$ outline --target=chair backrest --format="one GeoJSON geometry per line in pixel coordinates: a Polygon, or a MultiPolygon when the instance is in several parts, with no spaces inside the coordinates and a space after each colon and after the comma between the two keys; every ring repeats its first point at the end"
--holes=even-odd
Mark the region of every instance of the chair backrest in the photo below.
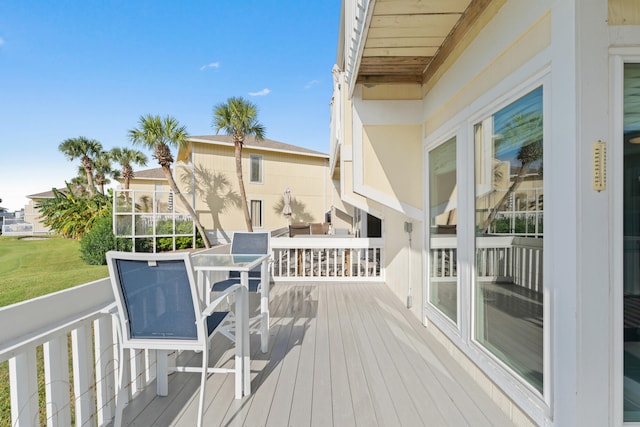
{"type": "Polygon", "coordinates": [[[309,223],[295,223],[290,225],[289,226],[289,236],[292,237],[296,235],[307,235],[311,234],[311,228],[309,223]]]}
{"type": "Polygon", "coordinates": [[[310,226],[310,231],[312,235],[320,235],[327,234],[329,229],[328,224],[329,223],[311,223],[310,226]]]}
{"type": "MultiPolygon", "coordinates": [[[[270,253],[270,234],[267,232],[235,232],[232,239],[231,250],[231,254],[256,254],[261,255],[270,253]]],[[[260,265],[250,271],[249,275],[252,277],[260,277],[260,265]]],[[[230,271],[230,277],[239,277],[239,272],[230,271]]]]}
{"type": "Polygon", "coordinates": [[[171,341],[170,348],[186,348],[192,345],[200,346],[206,336],[204,324],[200,318],[202,311],[189,254],[185,253],[156,254],[109,251],[106,256],[114,293],[121,321],[123,345],[130,348],[166,348],[171,341]]]}
{"type": "Polygon", "coordinates": [[[270,241],[269,238],[270,236],[268,232],[235,232],[233,236],[231,248],[231,254],[268,254],[270,249],[269,245],[270,241]]]}

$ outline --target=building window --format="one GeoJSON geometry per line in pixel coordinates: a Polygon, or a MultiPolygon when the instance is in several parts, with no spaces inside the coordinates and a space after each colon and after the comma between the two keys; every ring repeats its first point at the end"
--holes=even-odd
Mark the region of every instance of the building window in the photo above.
{"type": "Polygon", "coordinates": [[[250,210],[252,227],[259,228],[263,227],[262,204],[262,200],[250,200],[250,210]]]}
{"type": "Polygon", "coordinates": [[[475,161],[475,270],[474,296],[475,304],[474,335],[477,342],[517,373],[542,394],[543,388],[543,294],[542,290],[543,224],[543,89],[539,87],[474,125],[475,161]]]}
{"type": "Polygon", "coordinates": [[[250,157],[250,183],[262,183],[262,170],[263,156],[259,155],[251,154],[250,157]]]}
{"type": "Polygon", "coordinates": [[[453,137],[429,152],[429,206],[430,228],[429,237],[430,253],[429,302],[455,323],[457,319],[458,295],[457,252],[457,198],[456,157],[456,138],[453,137]]]}
{"type": "Polygon", "coordinates": [[[640,269],[637,264],[640,254],[640,182],[638,178],[640,174],[640,99],[640,63],[626,63],[624,67],[624,113],[623,130],[624,134],[623,151],[623,234],[623,310],[624,314],[623,331],[624,345],[623,349],[624,377],[624,422],[640,421],[640,356],[640,319],[638,315],[640,311],[640,269]]]}

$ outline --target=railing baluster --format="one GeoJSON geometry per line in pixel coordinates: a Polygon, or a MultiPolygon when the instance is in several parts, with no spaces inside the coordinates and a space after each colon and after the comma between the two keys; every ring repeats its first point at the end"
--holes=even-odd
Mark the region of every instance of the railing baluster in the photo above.
{"type": "Polygon", "coordinates": [[[9,360],[10,389],[11,401],[11,414],[12,418],[11,425],[15,427],[24,427],[39,426],[38,396],[37,379],[36,352],[35,348],[31,348],[17,355],[9,360]]]}
{"type": "Polygon", "coordinates": [[[104,316],[94,321],[94,337],[96,368],[96,387],[97,415],[98,425],[102,425],[108,422],[114,415],[115,394],[116,390],[115,385],[115,362],[113,357],[114,353],[113,326],[110,316],[104,316]]]}
{"type": "Polygon", "coordinates": [[[322,280],[336,280],[340,278],[347,278],[354,281],[363,278],[382,279],[382,242],[377,239],[328,236],[324,238],[317,236],[310,238],[296,235],[296,238],[274,238],[271,242],[273,255],[275,262],[272,270],[274,279],[293,279],[299,277],[310,278],[322,280]]]}
{"type": "Polygon", "coordinates": [[[62,427],[71,425],[71,415],[69,373],[68,352],[68,339],[66,334],[54,338],[44,343],[43,348],[46,404],[47,426],[52,427],[62,426],[62,427]]]}
{"type": "Polygon", "coordinates": [[[72,331],[72,346],[73,362],[75,405],[75,421],[76,425],[92,425],[91,419],[94,413],[94,404],[95,400],[93,392],[93,386],[94,382],[93,373],[93,358],[91,342],[92,341],[90,324],[85,324],[78,327],[72,331]]]}

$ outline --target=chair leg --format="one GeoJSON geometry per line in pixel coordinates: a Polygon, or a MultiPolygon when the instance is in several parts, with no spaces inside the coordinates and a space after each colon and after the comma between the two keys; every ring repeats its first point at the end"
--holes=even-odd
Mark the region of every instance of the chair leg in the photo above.
{"type": "Polygon", "coordinates": [[[208,338],[202,352],[202,369],[200,389],[199,403],[198,414],[198,421],[197,426],[202,427],[203,423],[203,417],[206,387],[206,382],[208,374],[208,365],[209,341],[208,338]]]}
{"type": "Polygon", "coordinates": [[[125,373],[124,372],[125,367],[124,358],[124,350],[120,344],[119,354],[118,387],[116,401],[116,411],[114,421],[114,427],[120,427],[122,424],[123,406],[125,389],[124,384],[125,373]]]}
{"type": "Polygon", "coordinates": [[[269,321],[270,323],[269,314],[269,285],[268,280],[263,284],[261,284],[260,293],[261,299],[260,303],[261,307],[260,312],[261,316],[260,323],[261,347],[262,353],[267,353],[269,344],[268,342],[269,338],[269,321]]]}

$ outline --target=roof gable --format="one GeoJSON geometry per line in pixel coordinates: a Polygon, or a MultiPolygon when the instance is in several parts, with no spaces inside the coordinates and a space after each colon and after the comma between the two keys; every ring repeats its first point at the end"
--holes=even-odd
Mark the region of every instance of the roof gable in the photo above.
{"type": "MultiPolygon", "coordinates": [[[[244,144],[245,147],[257,150],[295,154],[312,157],[329,158],[329,155],[327,154],[301,147],[283,143],[275,140],[265,139],[258,141],[252,136],[246,136],[244,144]]],[[[233,146],[234,144],[232,136],[228,135],[206,135],[202,136],[192,136],[188,138],[189,141],[199,143],[218,145],[233,146]]]]}

